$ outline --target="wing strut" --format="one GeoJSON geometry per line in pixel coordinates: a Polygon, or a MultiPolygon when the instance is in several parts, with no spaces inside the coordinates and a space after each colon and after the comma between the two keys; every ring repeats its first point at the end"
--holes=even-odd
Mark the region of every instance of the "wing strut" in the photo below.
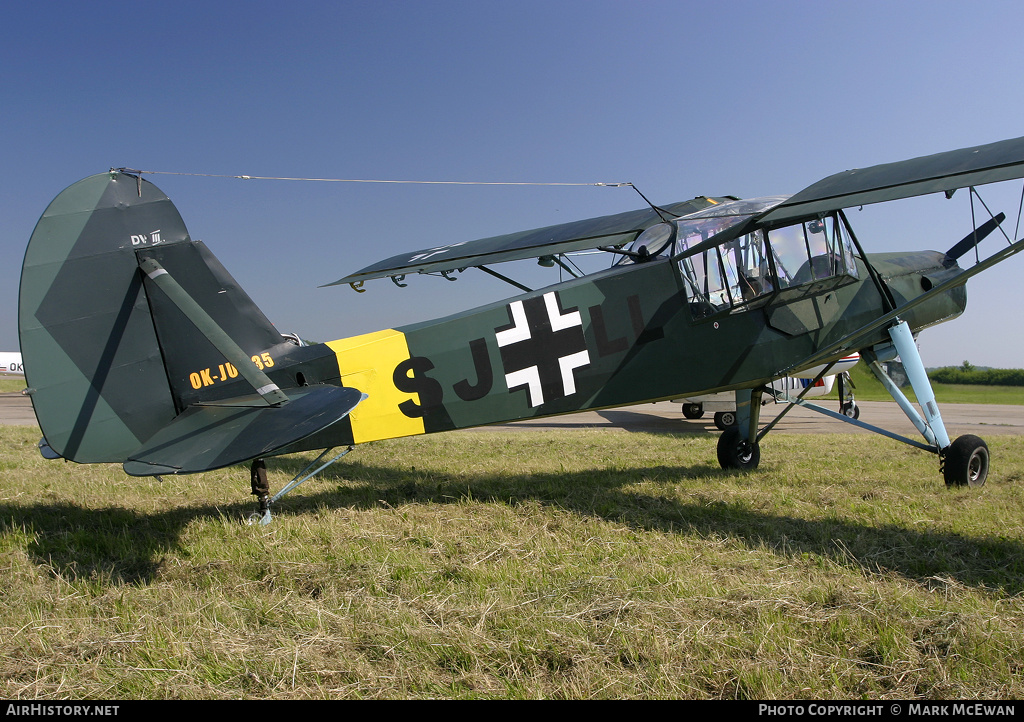
{"type": "Polygon", "coordinates": [[[519,289],[527,293],[532,292],[532,289],[522,284],[517,282],[510,278],[491,269],[484,265],[478,265],[477,268],[482,271],[519,289]]]}

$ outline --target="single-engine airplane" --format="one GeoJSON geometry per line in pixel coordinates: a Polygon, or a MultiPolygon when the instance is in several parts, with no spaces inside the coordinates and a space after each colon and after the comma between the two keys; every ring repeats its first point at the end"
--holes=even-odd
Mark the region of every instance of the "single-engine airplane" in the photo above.
{"type": "Polygon", "coordinates": [[[957,262],[1006,218],[996,214],[946,251],[867,254],[842,209],[925,194],[956,191],[1024,177],[1024,137],[831,175],[789,198],[706,197],[529,231],[403,253],[335,281],[359,288],[370,279],[389,278],[400,287],[408,274],[451,275],[474,267],[511,282],[520,295],[444,318],[320,344],[298,345],[280,334],[201,241],[192,241],[174,204],[138,171],[116,169],[84,179],[62,191],[41,216],[27,248],[20,285],[19,332],[31,400],[43,434],[42,453],[82,463],[117,462],[130,475],[189,474],[249,462],[262,522],[270,521],[270,504],[363,442],[726,391],[735,392],[738,424],[721,433],[717,457],[725,469],[753,470],[759,463],[761,442],[776,422],[760,428],[758,411],[772,381],[820,365],[824,376],[840,359],[858,351],[919,429],[925,442],[904,438],[823,408],[819,411],[934,452],[947,485],[982,485],[989,471],[989,449],[977,436],[948,439],[913,334],[964,312],[967,279],[1024,249],[1024,240],[1006,239],[1009,244],[966,270],[957,262]],[[533,290],[493,270],[492,264],[531,258],[572,271],[566,255],[596,248],[615,260],[606,269],[533,290]],[[321,455],[272,498],[266,483],[265,457],[321,449],[321,455]],[[899,355],[908,373],[921,411],[885,375],[880,363],[899,355]]]}

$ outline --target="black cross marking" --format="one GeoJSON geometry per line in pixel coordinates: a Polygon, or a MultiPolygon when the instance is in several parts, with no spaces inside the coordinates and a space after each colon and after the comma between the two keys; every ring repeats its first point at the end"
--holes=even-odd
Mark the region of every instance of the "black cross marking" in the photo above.
{"type": "Polygon", "coordinates": [[[590,364],[580,312],[575,308],[563,310],[555,291],[541,296],[513,302],[508,307],[510,324],[495,329],[497,343],[500,348],[506,383],[510,391],[526,389],[530,406],[534,407],[576,393],[574,371],[590,364]]]}

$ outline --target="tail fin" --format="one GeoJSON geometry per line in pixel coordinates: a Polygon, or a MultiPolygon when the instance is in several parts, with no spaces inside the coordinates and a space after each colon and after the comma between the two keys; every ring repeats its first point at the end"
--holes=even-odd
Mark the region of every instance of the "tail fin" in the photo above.
{"type": "MultiPolygon", "coordinates": [[[[273,385],[251,362],[241,364],[237,359],[261,358],[287,342],[203,244],[192,241],[176,208],[160,190],[140,177],[113,171],[83,179],[58,195],[43,214],[32,235],[23,264],[19,303],[19,334],[33,406],[47,442],[61,457],[80,462],[125,462],[149,440],[167,436],[170,425],[183,411],[197,405],[253,393],[253,374],[273,385]],[[163,272],[173,277],[178,299],[153,278],[163,272]],[[190,314],[180,297],[201,310],[190,314]],[[223,350],[226,342],[237,352],[227,358],[223,350]],[[147,264],[160,271],[143,273],[139,266],[147,264]],[[206,328],[196,326],[197,314],[206,320],[206,328]]],[[[272,448],[287,435],[275,432],[267,443],[234,454],[230,464],[272,448]]],[[[182,465],[190,471],[217,467],[206,461],[182,465]]],[[[277,406],[290,399],[278,390],[277,406]]],[[[244,417],[255,420],[260,410],[255,409],[244,417]]],[[[269,402],[256,398],[266,411],[269,402]]]]}

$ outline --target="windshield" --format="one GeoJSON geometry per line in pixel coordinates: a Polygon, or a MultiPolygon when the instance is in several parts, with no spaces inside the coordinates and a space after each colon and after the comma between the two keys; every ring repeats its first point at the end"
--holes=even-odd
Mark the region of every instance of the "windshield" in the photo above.
{"type": "Polygon", "coordinates": [[[834,213],[815,219],[769,230],[755,227],[739,228],[700,250],[696,247],[757,213],[778,204],[783,198],[728,204],[699,212],[677,220],[676,259],[694,319],[703,318],[738,307],[750,309],[761,306],[776,292],[793,287],[798,290],[787,294],[787,298],[796,298],[795,294],[815,293],[845,283],[845,279],[858,277],[852,238],[843,232],[838,215],[834,213]]]}
{"type": "Polygon", "coordinates": [[[685,216],[675,221],[678,228],[677,238],[685,240],[685,244],[678,247],[676,251],[681,251],[722,232],[751,216],[762,213],[786,200],[789,196],[771,196],[746,200],[740,200],[719,204],[685,216]]]}
{"type": "Polygon", "coordinates": [[[759,214],[786,200],[789,196],[771,196],[759,198],[721,203],[668,222],[649,227],[626,248],[621,258],[615,261],[615,265],[624,265],[651,260],[656,257],[674,255],[718,234],[754,215],[759,214]]]}

